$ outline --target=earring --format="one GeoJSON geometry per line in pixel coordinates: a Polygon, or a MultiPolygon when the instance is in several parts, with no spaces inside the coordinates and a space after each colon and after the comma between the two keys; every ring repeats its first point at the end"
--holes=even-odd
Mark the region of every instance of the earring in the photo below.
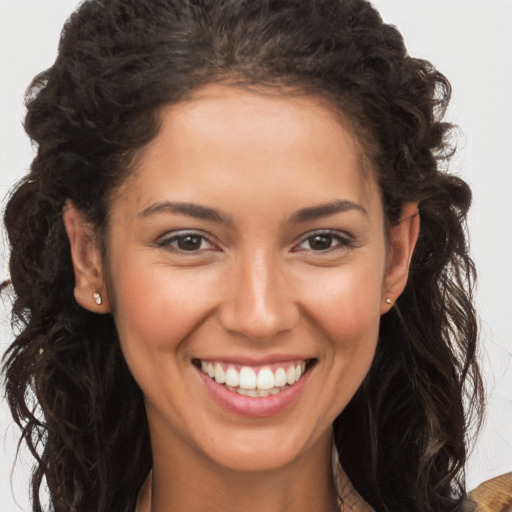
{"type": "Polygon", "coordinates": [[[389,297],[385,299],[386,304],[390,304],[389,305],[393,304],[393,302],[389,297]]]}
{"type": "Polygon", "coordinates": [[[94,302],[98,305],[101,305],[102,303],[102,297],[100,293],[98,292],[94,292],[93,294],[93,298],[94,302]]]}

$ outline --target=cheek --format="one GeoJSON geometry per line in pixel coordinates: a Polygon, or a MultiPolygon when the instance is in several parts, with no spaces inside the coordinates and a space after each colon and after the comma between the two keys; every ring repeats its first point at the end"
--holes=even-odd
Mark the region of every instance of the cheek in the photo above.
{"type": "Polygon", "coordinates": [[[195,278],[189,273],[181,271],[176,272],[164,265],[137,264],[125,258],[112,274],[112,289],[115,304],[113,313],[124,358],[134,378],[144,393],[148,402],[157,403],[167,401],[177,406],[181,396],[170,393],[171,389],[178,389],[190,368],[189,360],[190,354],[187,350],[187,336],[202,323],[210,308],[208,301],[211,277],[204,276],[200,279],[195,278]]]}
{"type": "Polygon", "coordinates": [[[194,273],[187,269],[174,270],[164,265],[136,264],[137,260],[132,263],[126,257],[112,274],[112,292],[114,296],[114,309],[113,313],[121,342],[126,355],[135,350],[175,351],[179,344],[202,320],[208,314],[215,287],[213,277],[206,272],[194,273]]]}
{"type": "Polygon", "coordinates": [[[325,395],[325,409],[323,417],[333,420],[346,406],[352,398],[368,373],[373,360],[378,339],[380,320],[380,311],[383,271],[379,270],[379,266],[359,264],[347,265],[329,272],[317,274],[316,285],[309,290],[308,299],[304,309],[308,314],[312,330],[309,335],[318,342],[322,372],[325,378],[320,388],[325,395]]]}
{"type": "Polygon", "coordinates": [[[322,276],[314,287],[310,287],[307,302],[307,308],[315,319],[318,326],[327,333],[332,342],[340,349],[352,351],[362,349],[363,345],[367,342],[373,345],[377,339],[380,320],[380,312],[382,297],[383,270],[378,265],[350,265],[343,269],[336,269],[322,276]]]}

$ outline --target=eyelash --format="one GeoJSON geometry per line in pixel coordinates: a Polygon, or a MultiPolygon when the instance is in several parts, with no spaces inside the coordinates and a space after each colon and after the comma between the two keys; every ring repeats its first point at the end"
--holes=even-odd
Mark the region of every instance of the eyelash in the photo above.
{"type": "Polygon", "coordinates": [[[165,238],[158,242],[158,246],[178,253],[194,255],[204,251],[215,250],[219,250],[218,248],[209,237],[200,232],[192,231],[183,231],[172,234],[170,237],[165,238]],[[208,248],[199,248],[191,250],[187,250],[176,245],[173,246],[174,243],[179,244],[180,240],[184,241],[187,237],[200,239],[200,243],[202,246],[205,241],[207,243],[212,247],[208,248]]]}
{"type": "Polygon", "coordinates": [[[331,230],[317,230],[319,231],[310,232],[303,236],[300,242],[293,248],[294,252],[304,250],[319,254],[324,254],[353,247],[354,243],[352,239],[347,236],[343,236],[340,232],[331,230]],[[304,249],[300,247],[302,244],[315,238],[316,237],[323,237],[331,239],[331,243],[336,241],[336,244],[325,249],[316,250],[310,247],[304,249]]]}
{"type": "MultiPolygon", "coordinates": [[[[301,238],[300,242],[292,248],[292,252],[307,251],[318,254],[325,254],[344,249],[354,247],[354,242],[348,236],[344,236],[337,231],[329,230],[319,230],[308,233],[301,238]],[[334,245],[323,249],[315,249],[310,246],[309,248],[300,248],[303,244],[315,238],[316,237],[322,237],[332,244],[332,242],[338,242],[334,245]]],[[[178,253],[194,255],[207,251],[220,251],[218,247],[210,238],[201,232],[193,231],[180,231],[158,242],[158,246],[178,253]],[[200,242],[200,246],[196,249],[188,250],[178,246],[180,241],[184,242],[187,237],[196,239],[200,242]],[[211,246],[207,248],[201,248],[204,242],[211,246]]]]}

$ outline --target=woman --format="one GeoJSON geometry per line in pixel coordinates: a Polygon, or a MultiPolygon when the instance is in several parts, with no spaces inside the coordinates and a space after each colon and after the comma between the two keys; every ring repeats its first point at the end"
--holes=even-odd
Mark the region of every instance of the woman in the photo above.
{"type": "Polygon", "coordinates": [[[465,432],[481,406],[481,382],[475,359],[476,324],[470,296],[474,269],[465,244],[464,221],[471,198],[467,184],[442,172],[442,162],[450,156],[449,125],[441,121],[450,97],[449,83],[429,63],[408,57],[399,32],[384,23],[369,3],[359,0],[304,1],[86,1],[66,24],[56,64],[35,79],[28,96],[27,132],[39,146],[31,171],[13,193],[4,214],[10,242],[14,316],[22,328],[5,359],[6,387],[13,414],[37,460],[32,482],[35,510],[40,510],[39,489],[45,479],[54,511],[265,510],[462,511],[465,494],[462,470],[466,457],[465,432]],[[463,408],[463,396],[472,398],[470,411],[463,408]]]}

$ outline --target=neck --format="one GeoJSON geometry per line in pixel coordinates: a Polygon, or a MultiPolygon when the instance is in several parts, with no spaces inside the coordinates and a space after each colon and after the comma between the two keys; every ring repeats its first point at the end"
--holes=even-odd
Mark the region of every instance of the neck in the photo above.
{"type": "Polygon", "coordinates": [[[164,457],[162,451],[155,451],[153,471],[140,494],[137,512],[187,512],[199,510],[206,510],[213,512],[260,512],[264,510],[268,512],[309,512],[314,509],[323,512],[334,512],[339,510],[336,495],[336,490],[333,478],[330,455],[330,439],[326,439],[312,450],[283,468],[265,471],[250,471],[242,472],[223,467],[219,467],[209,460],[195,460],[194,455],[189,452],[182,457],[177,453],[164,457]]]}

